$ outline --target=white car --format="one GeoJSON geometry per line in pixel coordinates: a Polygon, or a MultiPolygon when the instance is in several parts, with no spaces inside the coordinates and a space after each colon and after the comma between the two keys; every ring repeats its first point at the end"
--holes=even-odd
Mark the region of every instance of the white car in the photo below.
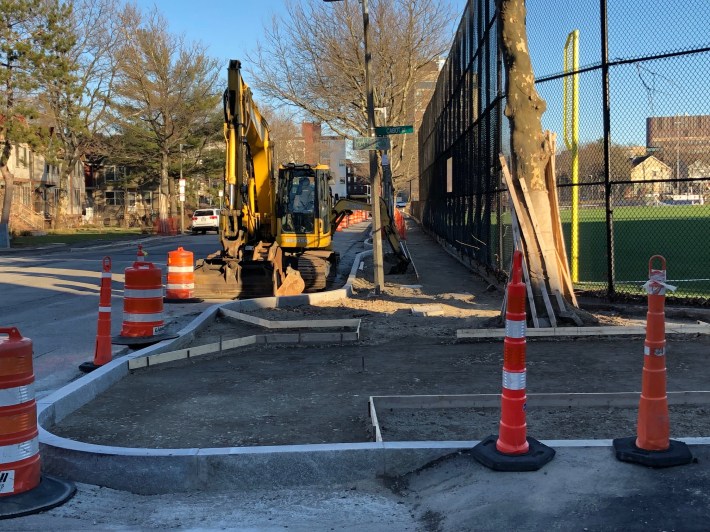
{"type": "Polygon", "coordinates": [[[194,212],[192,219],[192,224],[191,229],[193,234],[200,232],[204,235],[208,230],[219,231],[219,217],[220,211],[217,209],[207,208],[209,209],[199,209],[194,212]]]}

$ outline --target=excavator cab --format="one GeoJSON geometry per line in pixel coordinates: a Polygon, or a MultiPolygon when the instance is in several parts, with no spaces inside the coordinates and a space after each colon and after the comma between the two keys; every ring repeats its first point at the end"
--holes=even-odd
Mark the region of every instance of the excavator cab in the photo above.
{"type": "Polygon", "coordinates": [[[332,200],[328,184],[329,176],[329,166],[288,163],[279,167],[277,191],[277,243],[287,251],[331,248],[331,222],[332,200]]]}

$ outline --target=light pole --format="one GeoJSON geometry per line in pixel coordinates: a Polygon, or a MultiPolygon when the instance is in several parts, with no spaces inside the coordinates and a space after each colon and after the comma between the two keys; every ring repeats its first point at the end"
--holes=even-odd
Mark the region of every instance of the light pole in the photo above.
{"type": "MultiPolygon", "coordinates": [[[[381,236],[382,222],[380,208],[380,195],[381,180],[377,168],[377,154],[375,149],[369,149],[369,160],[372,206],[373,244],[374,288],[374,292],[377,296],[382,293],[384,288],[384,274],[382,240],[381,236]]],[[[373,92],[371,86],[370,63],[371,58],[368,48],[369,16],[368,7],[368,0],[360,0],[362,6],[363,26],[364,32],[363,36],[365,60],[365,83],[367,98],[367,112],[369,136],[375,138],[375,113],[373,92]]],[[[339,1],[341,0],[323,0],[327,2],[339,1]]]]}

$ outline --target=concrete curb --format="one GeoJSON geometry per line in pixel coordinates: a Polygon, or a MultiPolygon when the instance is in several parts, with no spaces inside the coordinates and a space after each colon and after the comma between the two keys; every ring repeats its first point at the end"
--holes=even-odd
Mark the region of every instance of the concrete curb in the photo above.
{"type": "MultiPolygon", "coordinates": [[[[296,296],[254,299],[213,305],[180,331],[178,338],[162,342],[116,359],[38,401],[38,417],[40,449],[45,472],[73,480],[146,495],[186,491],[235,489],[242,490],[329,485],[406,474],[446,455],[470,449],[476,445],[477,441],[376,442],[359,443],[174,449],[130,448],[91,444],[59,437],[47,429],[89,402],[128,374],[131,361],[185,348],[194,340],[195,336],[216,318],[221,309],[237,311],[294,306],[344,298],[352,294],[352,287],[362,258],[373,252],[369,250],[356,255],[347,281],[343,288],[321,293],[296,296]]],[[[542,443],[559,448],[611,447],[611,440],[551,440],[542,443]]],[[[703,438],[686,438],[685,442],[692,445],[707,445],[710,440],[703,438]]]]}
{"type": "Polygon", "coordinates": [[[236,301],[211,306],[178,333],[177,337],[116,358],[107,364],[37,401],[40,447],[44,470],[48,473],[55,472],[73,480],[146,494],[232,487],[263,488],[354,481],[384,474],[384,465],[390,460],[386,452],[371,454],[372,450],[386,451],[382,444],[374,443],[275,446],[198,449],[160,449],[116,447],[90,444],[60,437],[47,429],[91,401],[129,373],[132,364],[140,364],[139,360],[185,348],[193,342],[197,334],[214,321],[222,309],[237,311],[297,306],[341,299],[349,296],[362,258],[373,251],[367,250],[357,254],[345,285],[339,289],[319,293],[236,301]]]}

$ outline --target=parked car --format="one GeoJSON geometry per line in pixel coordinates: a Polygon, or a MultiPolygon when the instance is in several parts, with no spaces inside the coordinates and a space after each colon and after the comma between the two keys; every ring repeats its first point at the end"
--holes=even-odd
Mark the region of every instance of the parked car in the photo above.
{"type": "Polygon", "coordinates": [[[193,234],[200,232],[204,234],[209,230],[219,231],[219,209],[207,208],[209,209],[199,209],[194,212],[192,219],[192,224],[191,229],[193,234]]]}
{"type": "Polygon", "coordinates": [[[399,198],[397,199],[396,200],[396,207],[398,208],[402,208],[406,207],[408,202],[403,199],[399,198]]]}

